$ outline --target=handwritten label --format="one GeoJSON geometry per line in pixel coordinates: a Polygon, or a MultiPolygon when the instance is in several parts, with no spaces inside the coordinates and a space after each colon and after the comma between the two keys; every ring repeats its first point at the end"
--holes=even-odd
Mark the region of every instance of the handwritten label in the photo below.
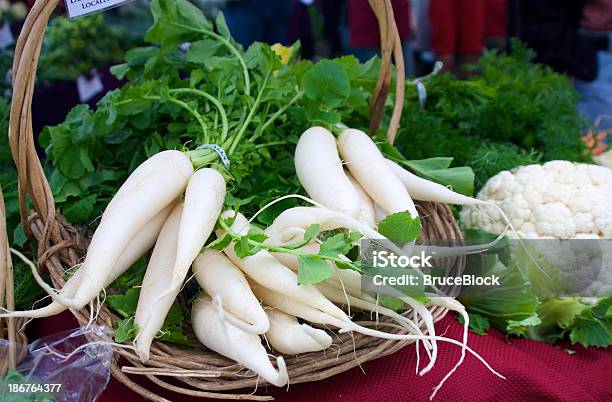
{"type": "Polygon", "coordinates": [[[131,1],[132,0],[65,0],[67,10],[70,18],[74,18],[85,15],[106,10],[107,9],[115,7],[131,1]]]}
{"type": "Polygon", "coordinates": [[[96,70],[91,71],[91,78],[87,78],[87,77],[83,75],[79,75],[76,81],[79,98],[81,103],[87,102],[95,96],[104,90],[104,86],[100,77],[100,76],[96,70]]]}

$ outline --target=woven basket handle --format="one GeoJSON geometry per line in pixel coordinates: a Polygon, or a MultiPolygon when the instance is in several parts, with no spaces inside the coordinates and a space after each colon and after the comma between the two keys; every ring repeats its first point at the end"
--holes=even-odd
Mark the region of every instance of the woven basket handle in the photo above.
{"type": "Polygon", "coordinates": [[[26,234],[31,237],[31,231],[28,223],[26,205],[26,194],[31,197],[34,208],[45,225],[43,241],[51,239],[55,242],[61,241],[59,230],[55,218],[55,205],[51,190],[36,152],[32,124],[32,112],[31,108],[37,67],[43,40],[44,33],[51,15],[60,0],[37,0],[27,16],[16,44],[13,65],[13,91],[8,132],[11,152],[17,168],[19,185],[19,201],[21,220],[26,234]]]}
{"type": "Polygon", "coordinates": [[[403,108],[405,87],[405,68],[401,41],[394,15],[391,0],[369,0],[369,3],[377,19],[379,24],[381,43],[381,54],[382,58],[381,67],[374,93],[371,98],[370,115],[371,115],[370,132],[372,134],[380,127],[384,112],[384,106],[389,93],[392,71],[392,65],[391,61],[392,57],[395,62],[396,68],[396,93],[393,111],[386,136],[389,143],[393,144],[396,136],[403,108]]]}
{"type": "MultiPolygon", "coordinates": [[[[12,264],[7,232],[5,206],[1,186],[0,188],[0,307],[5,308],[10,311],[13,311],[15,307],[14,300],[14,290],[12,264]],[[6,296],[6,305],[3,304],[6,296]]],[[[9,358],[5,358],[3,351],[0,361],[0,377],[3,376],[8,368],[15,369],[17,361],[16,347],[15,345],[16,339],[16,325],[14,317],[13,318],[0,319],[0,338],[5,338],[9,341],[7,353],[9,358]],[[3,325],[6,320],[6,327],[3,325]]]]}

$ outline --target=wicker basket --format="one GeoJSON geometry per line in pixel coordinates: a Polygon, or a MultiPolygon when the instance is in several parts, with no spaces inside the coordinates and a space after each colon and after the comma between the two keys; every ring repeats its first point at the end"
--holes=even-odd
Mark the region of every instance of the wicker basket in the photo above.
{"type": "MultiPolygon", "coordinates": [[[[52,194],[35,150],[31,121],[31,103],[37,64],[45,27],[59,0],[38,0],[29,14],[16,46],[13,75],[14,86],[9,133],[12,151],[19,173],[21,214],[27,234],[38,242],[38,267],[48,271],[55,287],[59,289],[64,285],[63,273],[78,262],[85,253],[87,238],[56,212],[52,194]],[[27,217],[24,202],[27,193],[31,196],[36,212],[27,217]]],[[[158,342],[153,342],[150,361],[144,366],[132,350],[116,349],[117,357],[111,368],[114,377],[136,392],[152,400],[160,401],[165,399],[133,381],[127,374],[144,376],[152,383],[174,393],[210,398],[268,400],[270,396],[249,394],[259,381],[255,375],[245,376],[236,363],[201,346],[190,349],[181,348],[158,342]],[[238,390],[246,390],[246,395],[238,390]]],[[[353,368],[366,361],[376,359],[398,350],[410,342],[378,339],[357,334],[336,336],[334,354],[311,353],[285,358],[291,383],[297,383],[320,380],[353,368]]],[[[388,140],[393,143],[403,105],[404,74],[402,50],[390,0],[371,0],[371,5],[380,24],[382,56],[382,66],[371,108],[371,132],[380,126],[392,76],[392,57],[397,67],[395,106],[388,130],[388,140]]],[[[423,227],[423,238],[430,240],[460,240],[462,235],[448,207],[442,204],[418,203],[423,227]]],[[[113,328],[118,318],[103,306],[96,323],[113,328]]],[[[89,310],[72,311],[82,325],[86,325],[89,319],[89,310]]],[[[447,270],[462,270],[464,262],[460,259],[447,261],[447,270]]],[[[436,321],[445,315],[446,310],[438,307],[430,309],[436,321]]],[[[198,345],[188,321],[183,330],[198,345]]],[[[394,328],[393,332],[404,332],[394,328]]]]}
{"type": "MultiPolygon", "coordinates": [[[[0,319],[0,338],[4,338],[9,342],[7,347],[0,347],[0,377],[4,376],[8,369],[15,369],[17,365],[25,355],[26,349],[18,345],[27,345],[27,339],[23,331],[25,320],[16,318],[0,319]]],[[[2,190],[0,187],[0,308],[5,308],[9,310],[14,310],[15,306],[14,301],[14,290],[12,266],[12,261],[9,246],[6,225],[5,207],[2,195],[2,190]]]]}

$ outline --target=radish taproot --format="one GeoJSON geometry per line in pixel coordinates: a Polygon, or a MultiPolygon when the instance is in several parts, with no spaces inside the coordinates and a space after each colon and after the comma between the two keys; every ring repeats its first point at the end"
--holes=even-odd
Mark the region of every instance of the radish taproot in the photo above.
{"type": "Polygon", "coordinates": [[[195,172],[189,181],[185,194],[184,208],[182,213],[178,237],[178,243],[172,279],[170,286],[171,291],[176,291],[180,289],[190,267],[214,229],[218,217],[221,211],[225,197],[226,189],[225,179],[216,169],[205,168],[195,172]]]}
{"type": "Polygon", "coordinates": [[[323,127],[311,127],[300,136],[295,151],[294,160],[296,173],[300,182],[310,197],[330,209],[345,213],[358,218],[361,211],[361,201],[358,193],[344,172],[338,152],[334,135],[323,127]]]}
{"type": "Polygon", "coordinates": [[[463,195],[455,192],[448,188],[442,185],[422,178],[408,171],[395,162],[390,160],[386,160],[387,164],[406,189],[412,198],[422,201],[426,201],[460,205],[487,205],[486,201],[481,200],[463,195]]]}
{"type": "Polygon", "coordinates": [[[361,202],[361,207],[358,219],[368,224],[373,227],[376,226],[376,217],[375,206],[373,201],[357,181],[349,174],[347,176],[353,185],[355,189],[359,195],[361,202]]]}
{"type": "Polygon", "coordinates": [[[134,323],[137,328],[137,334],[135,340],[135,350],[142,362],[148,361],[151,343],[161,328],[178,292],[167,294],[161,298],[157,296],[166,289],[173,273],[172,268],[176,259],[178,237],[181,218],[184,208],[182,202],[177,204],[167,219],[162,228],[150,258],[142,284],[135,314],[134,323]]]}
{"type": "Polygon", "coordinates": [[[247,332],[262,334],[268,331],[270,323],[267,316],[259,302],[252,292],[243,272],[237,267],[221,251],[207,249],[196,258],[193,265],[193,270],[197,281],[205,292],[212,297],[219,297],[224,308],[232,314],[227,316],[229,322],[247,332]],[[239,318],[234,321],[234,317],[239,318]]]}
{"type": "MultiPolygon", "coordinates": [[[[241,258],[236,255],[233,241],[224,250],[225,254],[252,280],[264,286],[291,296],[295,299],[338,317],[345,317],[344,312],[328,300],[312,285],[298,285],[298,275],[283,265],[266,250],[261,250],[253,255],[241,258]]],[[[244,236],[250,231],[250,225],[243,215],[234,211],[227,211],[222,214],[222,219],[234,218],[231,228],[233,232],[244,236]]],[[[217,237],[223,237],[224,231],[220,229],[217,233],[217,237]]]]}
{"type": "Polygon", "coordinates": [[[176,151],[165,151],[148,159],[137,169],[132,174],[125,189],[118,189],[119,197],[114,201],[114,207],[107,210],[93,236],[84,262],[80,269],[82,273],[80,285],[72,297],[66,297],[45,283],[37,272],[33,272],[34,277],[39,285],[56,300],[65,306],[76,309],[82,308],[95,298],[102,289],[127,244],[145,224],[151,220],[183,192],[193,172],[193,167],[189,158],[183,153],[176,151]]]}
{"type": "MultiPolygon", "coordinates": [[[[110,275],[107,279],[104,287],[107,287],[128,269],[153,246],[166,219],[174,207],[174,203],[168,206],[141,228],[128,244],[118,260],[110,275]]],[[[68,308],[54,299],[50,304],[44,307],[31,310],[10,312],[5,314],[0,314],[0,317],[13,317],[36,318],[48,317],[59,314],[68,308]]],[[[73,297],[82,280],[82,270],[77,270],[66,282],[60,291],[62,295],[69,297],[73,297]]]]}
{"type": "Polygon", "coordinates": [[[323,330],[314,328],[306,324],[299,324],[297,318],[282,312],[273,308],[267,308],[266,311],[270,321],[270,327],[266,334],[266,338],[274,350],[284,354],[293,355],[301,353],[305,353],[319,351],[327,349],[332,343],[332,338],[323,330]]]}
{"type": "Polygon", "coordinates": [[[293,241],[300,241],[303,236],[298,236],[297,233],[302,233],[309,226],[315,224],[319,225],[321,231],[327,231],[341,228],[345,228],[362,234],[368,238],[375,239],[383,239],[385,238],[367,224],[360,221],[345,214],[325,208],[317,207],[296,207],[285,210],[281,213],[265,231],[265,233],[269,238],[269,244],[280,245],[293,241]]]}
{"type": "MultiPolygon", "coordinates": [[[[261,342],[261,338],[257,335],[242,330],[232,325],[227,325],[220,313],[209,298],[202,294],[193,302],[191,320],[196,337],[207,348],[233,360],[262,377],[269,383],[279,387],[286,385],[288,381],[287,369],[283,358],[279,356],[277,360],[278,370],[269,361],[268,354],[261,342]]],[[[224,311],[223,316],[231,313],[224,311]]]]}
{"type": "Polygon", "coordinates": [[[372,139],[366,134],[359,130],[353,129],[345,129],[338,138],[338,149],[342,158],[346,161],[350,173],[373,200],[378,205],[388,213],[394,213],[408,211],[413,218],[419,217],[415,206],[410,196],[400,181],[395,175],[387,164],[386,160],[372,139]]]}

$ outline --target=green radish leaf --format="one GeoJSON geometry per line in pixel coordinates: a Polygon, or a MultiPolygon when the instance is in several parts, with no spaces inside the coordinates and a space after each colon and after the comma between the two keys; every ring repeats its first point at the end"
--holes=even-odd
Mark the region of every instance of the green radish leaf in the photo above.
{"type": "Polygon", "coordinates": [[[335,257],[339,255],[347,253],[351,247],[351,243],[347,241],[345,233],[339,233],[335,235],[326,239],[321,245],[319,254],[324,256],[335,257]]]}
{"type": "Polygon", "coordinates": [[[227,39],[231,38],[230,32],[228,27],[224,16],[222,12],[219,12],[215,20],[215,26],[217,30],[220,35],[227,39]]]}
{"type": "Polygon", "coordinates": [[[22,226],[21,222],[17,224],[13,233],[13,244],[17,246],[22,247],[24,246],[28,239],[24,231],[23,224],[22,226]]]}
{"type": "Polygon", "coordinates": [[[408,211],[405,211],[389,215],[378,224],[378,232],[401,248],[408,243],[417,239],[421,232],[421,225],[419,217],[413,218],[408,211]]]}
{"type": "Polygon", "coordinates": [[[311,69],[305,74],[302,85],[305,94],[309,99],[325,108],[334,108],[340,106],[350,94],[351,89],[349,77],[345,70],[341,64],[332,60],[321,60],[311,69]]]}
{"type": "Polygon", "coordinates": [[[136,287],[141,285],[145,274],[147,265],[145,259],[141,257],[140,259],[110,285],[109,288],[114,289],[120,289],[125,290],[136,287]]]}
{"type": "Polygon", "coordinates": [[[134,322],[134,317],[130,317],[117,321],[115,328],[115,342],[119,343],[123,343],[134,339],[138,331],[137,325],[134,322]]]}
{"type": "Polygon", "coordinates": [[[318,235],[320,231],[320,225],[318,224],[312,224],[307,227],[304,234],[304,243],[308,243],[318,235]]]}
{"type": "Polygon", "coordinates": [[[298,283],[301,285],[315,284],[323,281],[331,277],[333,272],[330,263],[314,256],[298,256],[298,283]]]}
{"type": "Polygon", "coordinates": [[[466,195],[472,195],[474,188],[474,171],[469,167],[450,167],[453,157],[435,157],[418,160],[408,160],[392,145],[383,141],[379,145],[383,154],[390,159],[407,168],[419,176],[431,181],[450,187],[454,191],[466,195]]]}
{"type": "Polygon", "coordinates": [[[234,244],[234,250],[236,254],[239,258],[244,258],[251,255],[251,247],[246,236],[244,236],[237,240],[234,244]]]}
{"type": "Polygon", "coordinates": [[[348,235],[348,239],[349,243],[353,244],[360,239],[363,238],[363,234],[362,234],[358,232],[350,232],[348,235]]]}
{"type": "Polygon", "coordinates": [[[223,237],[215,239],[215,240],[206,246],[206,248],[214,249],[217,250],[221,250],[228,246],[231,242],[232,238],[229,234],[225,234],[223,237]]]}
{"type": "Polygon", "coordinates": [[[211,39],[204,39],[192,43],[189,48],[186,55],[187,61],[194,63],[199,63],[203,64],[207,62],[208,59],[216,55],[222,45],[219,41],[211,39]]]}
{"type": "Polygon", "coordinates": [[[124,318],[132,317],[135,313],[137,306],[140,293],[140,288],[130,288],[125,294],[121,295],[113,295],[107,296],[106,300],[106,304],[117,313],[124,318]]]}
{"type": "Polygon", "coordinates": [[[83,198],[75,200],[71,200],[65,203],[62,211],[64,216],[71,222],[82,222],[88,218],[93,211],[97,198],[97,194],[92,194],[83,198]]]}
{"type": "Polygon", "coordinates": [[[188,347],[193,345],[189,341],[187,337],[182,333],[182,329],[178,326],[170,326],[172,327],[163,328],[159,331],[156,337],[159,341],[173,343],[179,345],[188,347]]]}
{"type": "Polygon", "coordinates": [[[261,243],[263,243],[268,237],[262,230],[256,227],[252,227],[246,237],[250,240],[261,243]]]}
{"type": "Polygon", "coordinates": [[[307,227],[304,234],[304,239],[298,243],[290,244],[282,246],[288,249],[295,250],[301,248],[307,244],[319,234],[320,228],[320,224],[314,224],[307,227]]]}
{"type": "Polygon", "coordinates": [[[396,297],[384,294],[379,294],[378,297],[378,301],[381,306],[385,307],[397,312],[401,310],[405,307],[405,303],[403,301],[396,297]]]}
{"type": "Polygon", "coordinates": [[[541,321],[537,314],[534,314],[522,320],[510,320],[510,319],[506,321],[506,331],[510,334],[518,336],[526,336],[530,329],[534,328],[541,324],[541,321]]]}

